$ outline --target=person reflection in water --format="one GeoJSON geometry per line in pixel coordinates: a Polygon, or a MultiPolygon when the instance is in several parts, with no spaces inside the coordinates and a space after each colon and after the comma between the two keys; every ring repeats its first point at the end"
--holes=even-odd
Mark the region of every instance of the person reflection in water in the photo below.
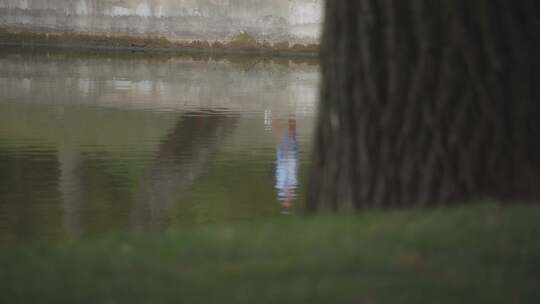
{"type": "Polygon", "coordinates": [[[281,126],[277,126],[273,127],[274,133],[278,139],[276,154],[276,170],[275,172],[276,182],[275,186],[277,190],[278,199],[281,203],[283,208],[282,213],[288,213],[296,196],[296,189],[298,185],[299,150],[296,135],[296,119],[294,115],[290,115],[288,120],[287,127],[281,126]]]}

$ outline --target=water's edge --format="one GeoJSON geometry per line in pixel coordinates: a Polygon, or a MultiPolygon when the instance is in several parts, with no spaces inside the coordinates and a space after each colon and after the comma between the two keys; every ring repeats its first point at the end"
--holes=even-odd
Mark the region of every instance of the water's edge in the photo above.
{"type": "Polygon", "coordinates": [[[141,51],[156,52],[187,53],[222,54],[256,54],[272,56],[296,57],[300,56],[311,57],[319,57],[319,44],[291,44],[287,41],[279,42],[271,44],[267,42],[261,42],[244,33],[236,36],[228,42],[199,40],[185,41],[172,41],[164,37],[144,37],[128,35],[110,35],[75,33],[56,33],[25,31],[16,31],[0,27],[0,45],[12,46],[48,47],[105,50],[141,51]]]}

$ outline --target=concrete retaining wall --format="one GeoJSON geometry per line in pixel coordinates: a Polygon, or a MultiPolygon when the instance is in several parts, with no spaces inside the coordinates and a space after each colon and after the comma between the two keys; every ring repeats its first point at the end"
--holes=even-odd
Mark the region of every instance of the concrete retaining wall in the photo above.
{"type": "Polygon", "coordinates": [[[214,40],[227,41],[240,33],[245,32],[259,41],[299,43],[304,44],[318,43],[322,21],[323,0],[0,0],[0,27],[11,29],[22,29],[33,32],[46,33],[75,33],[109,35],[129,35],[149,37],[164,37],[174,41],[214,40]]]}

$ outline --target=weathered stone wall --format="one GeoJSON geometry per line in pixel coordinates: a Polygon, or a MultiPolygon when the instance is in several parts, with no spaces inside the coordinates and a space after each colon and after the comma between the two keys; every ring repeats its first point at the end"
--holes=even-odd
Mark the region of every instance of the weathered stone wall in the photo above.
{"type": "Polygon", "coordinates": [[[239,33],[245,32],[260,41],[300,43],[306,44],[318,42],[322,20],[322,0],[112,0],[0,0],[0,27],[22,29],[37,32],[100,34],[109,35],[135,35],[149,37],[165,37],[173,41],[214,40],[227,41],[239,33]]]}

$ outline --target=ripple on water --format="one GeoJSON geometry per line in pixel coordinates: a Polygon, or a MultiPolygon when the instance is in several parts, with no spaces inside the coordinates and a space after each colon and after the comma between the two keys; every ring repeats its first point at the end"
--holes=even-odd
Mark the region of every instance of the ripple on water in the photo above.
{"type": "Polygon", "coordinates": [[[238,62],[243,59],[198,61],[187,58],[171,58],[167,60],[100,58],[52,53],[47,56],[31,53],[19,52],[0,57],[0,210],[0,241],[86,236],[118,230],[160,229],[176,223],[200,223],[254,219],[278,215],[285,210],[294,212],[304,184],[302,177],[310,154],[318,81],[317,65],[265,63],[252,65],[248,70],[238,62]]]}

